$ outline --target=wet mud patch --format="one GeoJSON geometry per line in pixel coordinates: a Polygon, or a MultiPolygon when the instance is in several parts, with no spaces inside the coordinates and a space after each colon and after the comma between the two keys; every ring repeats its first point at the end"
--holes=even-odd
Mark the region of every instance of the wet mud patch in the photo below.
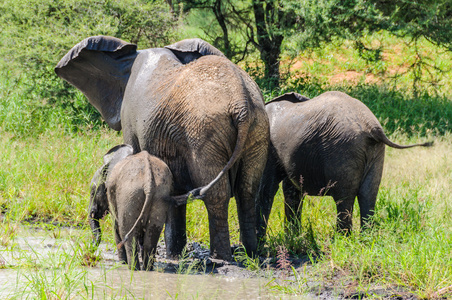
{"type": "Polygon", "coordinates": [[[64,228],[57,231],[21,227],[9,244],[0,246],[0,293],[0,298],[24,298],[41,293],[57,296],[61,298],[93,298],[100,299],[109,298],[170,299],[203,298],[226,299],[359,299],[371,298],[382,299],[417,299],[416,295],[396,286],[384,286],[372,285],[363,290],[345,272],[338,272],[332,277],[320,278],[311,274],[316,264],[305,258],[286,257],[284,264],[279,257],[251,259],[241,254],[238,247],[234,247],[235,261],[226,261],[209,258],[209,248],[198,243],[189,243],[182,257],[178,260],[166,258],[164,243],[159,243],[155,270],[150,272],[131,272],[126,265],[119,263],[116,248],[108,243],[102,242],[97,252],[101,259],[94,267],[82,267],[81,260],[80,240],[87,240],[85,232],[79,229],[64,228]]]}

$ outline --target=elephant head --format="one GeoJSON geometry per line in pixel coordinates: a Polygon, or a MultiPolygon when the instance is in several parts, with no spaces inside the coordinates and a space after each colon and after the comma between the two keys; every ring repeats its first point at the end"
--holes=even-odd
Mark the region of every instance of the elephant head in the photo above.
{"type": "Polygon", "coordinates": [[[101,219],[108,213],[108,205],[107,192],[105,184],[107,176],[109,175],[116,164],[134,152],[130,145],[123,144],[114,147],[105,154],[103,159],[104,163],[95,173],[91,181],[90,192],[89,221],[93,234],[93,240],[95,245],[99,244],[101,240],[101,231],[99,221],[101,219]]]}
{"type": "MultiPolygon", "coordinates": [[[[93,36],[85,39],[73,47],[59,62],[55,68],[57,75],[82,91],[91,103],[101,114],[104,119],[111,128],[117,131],[121,131],[121,107],[125,90],[135,61],[140,52],[135,44],[128,43],[118,38],[106,36],[93,36]]],[[[155,55],[161,56],[166,54],[180,64],[186,64],[205,55],[225,56],[220,51],[208,43],[200,39],[187,39],[157,50],[155,55]]],[[[158,59],[152,59],[151,63],[157,63],[158,59]]]]}

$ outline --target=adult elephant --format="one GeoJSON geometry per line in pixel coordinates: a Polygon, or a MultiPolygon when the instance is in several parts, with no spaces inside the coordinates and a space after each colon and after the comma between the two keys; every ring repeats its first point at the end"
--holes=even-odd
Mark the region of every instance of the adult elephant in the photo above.
{"type": "Polygon", "coordinates": [[[418,146],[430,146],[431,143],[419,144],[404,146],[393,143],[386,136],[382,127],[372,112],[361,102],[341,92],[326,92],[311,100],[297,93],[288,93],[274,99],[266,104],[266,109],[270,123],[270,145],[269,158],[264,173],[257,198],[258,228],[258,238],[264,238],[274,197],[279,187],[279,183],[283,181],[286,220],[293,226],[300,223],[302,200],[305,195],[328,195],[334,198],[337,209],[337,227],[339,231],[349,231],[352,227],[352,215],[355,198],[358,197],[362,227],[373,214],[383,169],[385,145],[400,149],[418,146]]]}
{"type": "MultiPolygon", "coordinates": [[[[98,110],[111,128],[123,131],[124,143],[132,145],[135,154],[145,150],[163,160],[169,167],[174,177],[174,194],[179,195],[201,186],[197,191],[203,198],[208,212],[211,256],[223,259],[231,259],[231,252],[228,225],[228,204],[231,196],[236,196],[241,238],[247,251],[254,252],[257,247],[254,199],[265,164],[268,148],[269,126],[262,96],[258,86],[246,73],[231,62],[217,49],[200,39],[188,39],[163,48],[156,48],[137,51],[136,46],[113,37],[97,36],[87,38],[75,46],[61,59],[55,70],[58,75],[82,91],[98,110]]],[[[165,237],[168,255],[172,256],[180,254],[186,243],[186,205],[170,209],[165,227],[165,237]]]]}

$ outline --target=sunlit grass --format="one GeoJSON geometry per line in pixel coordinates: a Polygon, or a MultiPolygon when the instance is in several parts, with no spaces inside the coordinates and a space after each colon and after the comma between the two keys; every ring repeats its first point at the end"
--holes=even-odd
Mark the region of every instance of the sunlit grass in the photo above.
{"type": "Polygon", "coordinates": [[[102,164],[102,157],[109,148],[120,143],[120,137],[114,134],[102,132],[68,135],[52,133],[35,138],[16,139],[6,132],[0,136],[0,159],[2,163],[0,186],[0,207],[7,211],[9,216],[19,220],[28,219],[61,222],[74,225],[84,222],[88,205],[89,185],[91,178],[95,171],[102,164]]]}

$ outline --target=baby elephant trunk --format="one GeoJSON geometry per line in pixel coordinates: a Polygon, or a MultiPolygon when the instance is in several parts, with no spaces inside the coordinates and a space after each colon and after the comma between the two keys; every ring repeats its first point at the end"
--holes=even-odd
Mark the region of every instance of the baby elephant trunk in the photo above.
{"type": "Polygon", "coordinates": [[[101,230],[100,226],[99,219],[96,219],[90,216],[89,221],[90,226],[93,234],[93,245],[97,247],[100,244],[101,240],[101,230]]]}

